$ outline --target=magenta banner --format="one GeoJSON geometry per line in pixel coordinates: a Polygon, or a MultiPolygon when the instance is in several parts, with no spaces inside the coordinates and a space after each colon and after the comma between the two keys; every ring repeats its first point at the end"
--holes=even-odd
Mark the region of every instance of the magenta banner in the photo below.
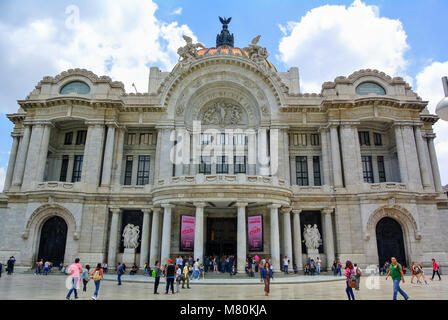
{"type": "Polygon", "coordinates": [[[249,216],[248,219],[248,235],[249,251],[263,251],[263,238],[262,221],[262,217],[261,215],[259,216],[249,216]]]}
{"type": "Polygon", "coordinates": [[[195,218],[194,216],[190,216],[182,215],[181,219],[181,232],[180,247],[180,251],[193,251],[194,249],[194,236],[195,222],[195,218]]]}

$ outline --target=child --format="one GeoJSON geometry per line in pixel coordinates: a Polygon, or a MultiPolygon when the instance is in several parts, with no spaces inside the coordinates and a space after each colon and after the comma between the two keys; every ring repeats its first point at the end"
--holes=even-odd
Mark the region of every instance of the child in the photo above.
{"type": "Polygon", "coordinates": [[[298,269],[296,264],[293,264],[293,268],[294,274],[297,274],[298,273],[298,269]]]}
{"type": "Polygon", "coordinates": [[[205,273],[204,264],[201,264],[200,267],[200,273],[202,274],[203,280],[205,277],[205,273]]]}
{"type": "Polygon", "coordinates": [[[232,269],[231,275],[235,275],[237,271],[236,270],[236,264],[233,264],[232,269]]]}

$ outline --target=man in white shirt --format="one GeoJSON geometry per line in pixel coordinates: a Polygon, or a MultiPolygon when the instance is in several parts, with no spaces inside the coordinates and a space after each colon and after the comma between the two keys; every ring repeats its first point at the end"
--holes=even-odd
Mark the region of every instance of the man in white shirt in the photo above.
{"type": "Polygon", "coordinates": [[[199,260],[198,258],[195,262],[193,267],[194,271],[194,278],[195,280],[199,280],[199,260]]]}
{"type": "Polygon", "coordinates": [[[283,260],[284,271],[287,275],[288,273],[289,260],[287,256],[285,256],[283,260]]]}

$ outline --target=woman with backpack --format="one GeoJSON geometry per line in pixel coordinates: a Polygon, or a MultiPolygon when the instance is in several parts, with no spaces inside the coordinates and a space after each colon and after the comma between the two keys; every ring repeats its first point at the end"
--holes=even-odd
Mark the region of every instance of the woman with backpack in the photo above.
{"type": "Polygon", "coordinates": [[[89,273],[90,267],[88,264],[84,266],[86,267],[85,268],[81,276],[81,277],[83,284],[83,293],[85,293],[87,288],[87,284],[90,279],[89,273]]]}
{"type": "Polygon", "coordinates": [[[346,263],[345,271],[346,283],[346,291],[348,298],[348,300],[355,300],[355,295],[354,297],[353,289],[356,285],[356,276],[355,272],[354,267],[351,261],[347,260],[346,263]]]}
{"type": "Polygon", "coordinates": [[[98,263],[96,267],[92,272],[92,278],[94,282],[95,286],[95,290],[93,295],[92,298],[93,300],[97,300],[99,288],[101,283],[104,279],[103,278],[103,271],[101,263],[98,263]]]}

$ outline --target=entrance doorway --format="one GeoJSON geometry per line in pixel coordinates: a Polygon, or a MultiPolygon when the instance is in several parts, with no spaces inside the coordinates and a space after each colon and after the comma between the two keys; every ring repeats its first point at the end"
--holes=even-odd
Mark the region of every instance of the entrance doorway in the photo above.
{"type": "Polygon", "coordinates": [[[376,233],[378,250],[379,262],[380,266],[383,266],[386,261],[390,261],[391,257],[395,257],[401,265],[406,266],[407,264],[406,262],[405,249],[402,229],[400,225],[397,221],[393,219],[388,217],[383,217],[378,223],[376,227],[376,233]]]}
{"type": "Polygon", "coordinates": [[[206,249],[205,256],[211,256],[236,255],[237,235],[237,218],[207,218],[207,236],[206,249]]]}
{"type": "Polygon", "coordinates": [[[43,259],[44,261],[48,261],[52,262],[55,267],[65,260],[64,259],[67,236],[67,231],[68,227],[64,219],[57,216],[55,216],[48,219],[43,225],[41,231],[40,241],[38,255],[38,260],[43,259]]]}

